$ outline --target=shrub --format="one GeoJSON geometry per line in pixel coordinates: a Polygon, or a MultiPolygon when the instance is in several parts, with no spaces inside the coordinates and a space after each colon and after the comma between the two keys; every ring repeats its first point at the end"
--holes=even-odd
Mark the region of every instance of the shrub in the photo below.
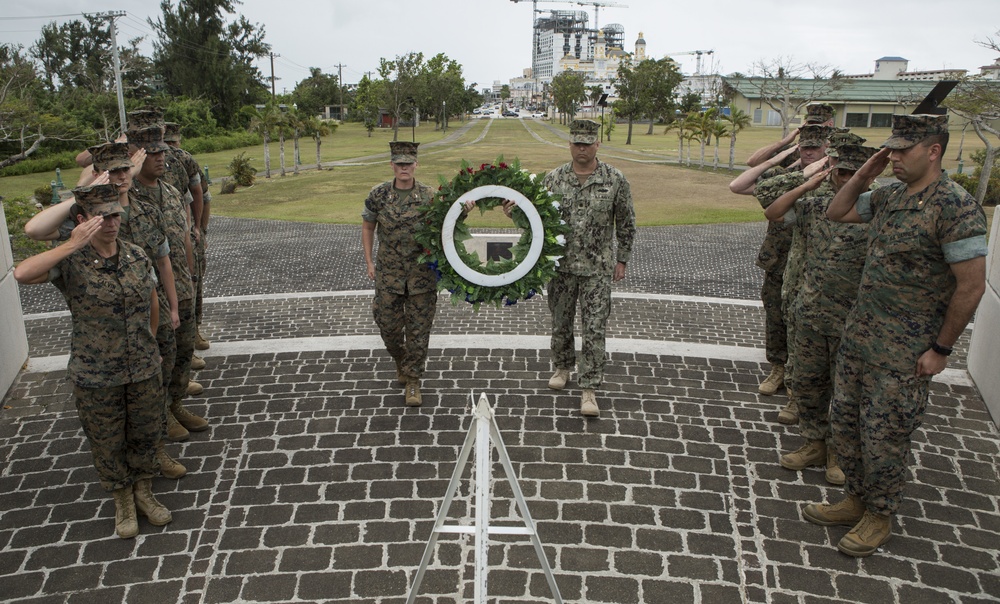
{"type": "Polygon", "coordinates": [[[25,175],[43,172],[54,172],[56,168],[67,169],[76,167],[75,159],[78,152],[69,151],[53,154],[42,157],[32,157],[0,170],[0,177],[25,175]]]}
{"type": "Polygon", "coordinates": [[[184,149],[193,154],[200,154],[258,145],[262,143],[262,139],[259,134],[237,131],[218,135],[193,138],[184,138],[181,144],[184,149]]]}
{"type": "Polygon", "coordinates": [[[255,180],[256,170],[251,166],[250,161],[245,152],[241,152],[239,155],[235,156],[229,165],[229,173],[235,183],[240,186],[247,187],[252,186],[255,180]]]}
{"type": "Polygon", "coordinates": [[[49,249],[48,243],[30,240],[24,233],[24,226],[30,218],[40,211],[31,198],[15,197],[2,200],[7,224],[14,261],[19,262],[26,258],[49,249]]]}
{"type": "MultiPolygon", "coordinates": [[[[971,174],[954,174],[950,177],[974,196],[982,173],[983,165],[985,161],[985,150],[977,150],[971,154],[971,160],[976,167],[971,174]]],[[[983,206],[993,206],[1000,205],[1000,161],[995,161],[991,171],[986,193],[983,202],[983,206]]]]}
{"type": "Polygon", "coordinates": [[[237,186],[234,180],[228,180],[222,184],[221,190],[221,194],[231,194],[235,193],[237,186]]]}

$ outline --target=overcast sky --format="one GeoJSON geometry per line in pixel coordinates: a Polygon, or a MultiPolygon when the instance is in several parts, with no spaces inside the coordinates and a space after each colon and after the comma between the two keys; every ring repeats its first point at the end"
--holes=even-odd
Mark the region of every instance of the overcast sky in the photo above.
{"type": "MultiPolygon", "coordinates": [[[[1000,0],[911,0],[907,2],[873,2],[869,0],[843,0],[793,3],[787,0],[716,0],[707,4],[664,0],[622,0],[600,9],[599,24],[619,23],[624,26],[627,52],[642,31],[651,57],[697,50],[715,50],[704,66],[722,73],[751,71],[754,60],[792,57],[795,61],[829,65],[850,74],[872,73],[875,60],[886,55],[908,58],[910,71],[962,67],[977,75],[979,66],[993,63],[1000,53],[981,47],[974,42],[1000,38],[1000,0]]],[[[244,0],[239,8],[249,21],[265,25],[266,39],[273,47],[278,91],[289,90],[315,66],[334,74],[342,63],[344,82],[356,83],[365,72],[376,71],[380,57],[390,58],[411,51],[422,51],[427,58],[441,52],[462,64],[467,82],[477,82],[480,89],[500,79],[504,84],[530,66],[532,6],[527,0],[359,0],[244,0]]],[[[83,12],[126,10],[127,16],[118,20],[122,37],[147,36],[147,52],[152,32],[145,20],[160,16],[159,0],[0,0],[0,40],[31,46],[45,22],[64,22],[83,12]],[[11,17],[47,17],[36,19],[15,19],[11,17]]],[[[586,10],[593,26],[594,7],[540,0],[539,9],[586,10]]],[[[694,55],[674,55],[686,74],[695,71],[694,55]]],[[[265,76],[270,75],[270,65],[266,61],[260,65],[265,76]]]]}

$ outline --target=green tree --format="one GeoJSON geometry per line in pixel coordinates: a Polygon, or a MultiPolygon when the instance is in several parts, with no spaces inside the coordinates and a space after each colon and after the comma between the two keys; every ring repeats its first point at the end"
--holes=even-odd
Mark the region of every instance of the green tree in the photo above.
{"type": "Polygon", "coordinates": [[[571,70],[566,70],[553,77],[549,89],[556,107],[560,111],[563,123],[567,123],[573,119],[577,111],[580,102],[586,99],[585,75],[571,70]]]}
{"type": "Polygon", "coordinates": [[[23,54],[21,47],[9,44],[0,44],[0,151],[0,168],[7,167],[25,159],[36,152],[47,138],[44,127],[47,120],[38,107],[39,83],[34,66],[28,57],[23,54]]]}
{"type": "Polygon", "coordinates": [[[717,170],[719,166],[719,147],[721,138],[727,136],[729,132],[726,122],[719,119],[718,113],[716,113],[714,122],[711,127],[711,134],[714,139],[714,150],[713,169],[717,170]]]}
{"type": "Polygon", "coordinates": [[[370,138],[377,124],[381,109],[382,89],[382,82],[369,79],[366,74],[360,81],[352,101],[351,115],[357,117],[364,125],[370,138]]]}
{"type": "Polygon", "coordinates": [[[303,129],[303,134],[312,137],[316,145],[316,162],[317,170],[322,170],[321,153],[322,138],[331,134],[337,129],[337,124],[332,123],[322,120],[315,116],[307,116],[303,121],[302,125],[303,129]]]}
{"type": "MultiPolygon", "coordinates": [[[[615,105],[620,115],[627,120],[628,126],[626,145],[631,144],[632,128],[635,121],[647,116],[654,122],[654,116],[670,115],[673,105],[672,99],[674,90],[681,81],[682,77],[675,63],[669,58],[643,61],[637,64],[629,57],[620,63],[614,83],[619,98],[615,105]]],[[[653,133],[651,123],[649,133],[653,133]]]]}
{"type": "Polygon", "coordinates": [[[308,115],[317,115],[322,113],[325,106],[339,104],[341,92],[337,76],[332,74],[325,74],[318,68],[310,67],[310,76],[300,81],[296,86],[291,95],[292,99],[298,110],[308,115]]]}
{"type": "Polygon", "coordinates": [[[258,103],[267,98],[263,76],[253,63],[270,52],[270,45],[264,42],[264,25],[252,24],[243,15],[228,24],[225,20],[226,15],[233,14],[241,2],[237,0],[178,0],[176,9],[169,0],[162,0],[162,19],[148,20],[158,37],[153,41],[155,69],[164,80],[168,94],[193,98],[206,98],[211,102],[214,115],[225,127],[234,127],[237,121],[237,108],[258,103]]]}
{"type": "Polygon", "coordinates": [[[381,80],[382,104],[394,119],[393,130],[393,141],[398,140],[399,123],[405,114],[413,114],[415,100],[419,95],[420,82],[419,77],[423,63],[423,54],[418,52],[410,52],[391,61],[384,58],[380,58],[380,65],[378,70],[381,80]]]}
{"type": "Polygon", "coordinates": [[[511,97],[511,91],[509,85],[506,84],[501,87],[500,97],[504,102],[511,97]]]}
{"type": "Polygon", "coordinates": [[[729,162],[728,166],[730,170],[734,170],[735,154],[735,149],[737,134],[751,125],[751,118],[749,114],[730,104],[729,115],[722,117],[728,124],[728,128],[730,140],[729,162]]]}
{"type": "Polygon", "coordinates": [[[447,112],[463,110],[463,98],[465,90],[464,78],[462,74],[462,66],[456,61],[450,59],[443,53],[439,53],[430,59],[424,64],[419,77],[420,102],[421,114],[425,116],[434,116],[439,128],[447,127],[447,112]]]}
{"type": "Polygon", "coordinates": [[[271,178],[269,145],[272,135],[279,130],[281,119],[280,111],[273,102],[269,102],[260,107],[246,106],[242,110],[250,119],[249,131],[260,133],[263,139],[264,160],[265,168],[265,178],[271,178]]]}

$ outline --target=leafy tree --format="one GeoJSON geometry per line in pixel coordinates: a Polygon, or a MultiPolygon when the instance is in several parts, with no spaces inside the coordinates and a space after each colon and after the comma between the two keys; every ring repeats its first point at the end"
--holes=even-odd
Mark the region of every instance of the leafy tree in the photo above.
{"type": "MultiPolygon", "coordinates": [[[[683,78],[672,59],[647,60],[635,64],[631,57],[620,63],[614,83],[619,98],[615,105],[618,112],[628,123],[628,132],[625,145],[631,144],[632,128],[634,121],[649,116],[652,122],[655,116],[669,115],[672,111],[674,90],[683,78]]],[[[653,129],[650,123],[650,134],[653,129]]]]}
{"type": "Polygon", "coordinates": [[[463,111],[465,91],[461,65],[456,61],[450,59],[442,52],[427,61],[424,65],[419,76],[421,96],[421,114],[427,116],[434,116],[439,127],[446,127],[447,117],[442,111],[448,112],[448,107],[453,111],[463,111]]]}
{"type": "Polygon", "coordinates": [[[681,99],[678,109],[684,116],[701,110],[702,104],[701,95],[695,92],[688,92],[681,99]]]}
{"type": "Polygon", "coordinates": [[[380,65],[378,70],[381,80],[381,99],[383,105],[394,119],[393,130],[393,141],[398,140],[399,123],[404,115],[413,112],[414,108],[413,104],[419,93],[420,80],[418,76],[421,72],[423,63],[423,54],[418,52],[410,52],[391,61],[384,58],[380,58],[380,65]]]}
{"type": "Polygon", "coordinates": [[[553,77],[549,89],[557,109],[562,114],[561,118],[566,121],[570,121],[574,118],[580,102],[586,99],[585,76],[572,70],[566,70],[553,77]]]}
{"type": "Polygon", "coordinates": [[[7,167],[25,159],[37,151],[47,138],[44,128],[45,119],[37,105],[37,99],[39,92],[35,69],[31,62],[22,52],[22,47],[9,44],[0,44],[0,150],[0,168],[7,167]]]}
{"type": "Polygon", "coordinates": [[[501,88],[500,94],[500,98],[505,101],[511,97],[510,85],[505,84],[501,88]]]}
{"type": "Polygon", "coordinates": [[[370,80],[366,74],[360,81],[352,101],[351,115],[356,117],[362,121],[370,138],[376,126],[380,113],[382,94],[382,82],[370,80]]]}
{"type": "Polygon", "coordinates": [[[162,19],[148,21],[158,35],[154,44],[154,63],[157,71],[163,78],[170,95],[209,99],[214,114],[225,127],[235,126],[237,119],[237,108],[259,102],[267,97],[262,75],[254,64],[255,60],[268,54],[271,46],[264,42],[264,26],[250,23],[242,16],[227,24],[224,16],[234,13],[237,6],[242,3],[238,0],[178,0],[176,9],[170,0],[161,0],[162,19]]]}
{"type": "Polygon", "coordinates": [[[734,170],[736,137],[739,132],[749,127],[751,123],[751,118],[749,114],[730,104],[728,116],[723,116],[723,118],[728,124],[728,134],[730,138],[729,167],[730,170],[734,170]]]}
{"type": "Polygon", "coordinates": [[[782,138],[788,134],[791,119],[797,115],[805,105],[820,99],[843,86],[844,79],[842,73],[827,66],[810,63],[797,63],[790,57],[781,57],[770,61],[760,60],[754,63],[750,77],[745,79],[746,83],[758,93],[762,101],[779,114],[783,129],[782,138]]]}
{"type": "Polygon", "coordinates": [[[337,129],[337,124],[322,120],[315,116],[307,116],[303,121],[302,126],[304,135],[312,137],[316,144],[316,162],[317,170],[322,170],[322,166],[320,150],[322,142],[322,137],[332,134],[337,129]]]}
{"type": "Polygon", "coordinates": [[[595,108],[604,92],[603,86],[598,85],[591,85],[587,90],[588,99],[595,108]]]}
{"type": "Polygon", "coordinates": [[[325,106],[339,104],[341,92],[337,75],[322,73],[320,68],[310,67],[310,76],[298,82],[292,93],[292,98],[298,109],[308,115],[319,115],[325,106]]]}

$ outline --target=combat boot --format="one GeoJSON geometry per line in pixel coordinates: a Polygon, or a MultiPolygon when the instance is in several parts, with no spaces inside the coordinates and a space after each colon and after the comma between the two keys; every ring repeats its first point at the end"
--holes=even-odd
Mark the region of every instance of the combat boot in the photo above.
{"type": "Polygon", "coordinates": [[[167,438],[174,442],[179,442],[187,440],[189,437],[189,431],[182,425],[178,421],[169,407],[166,412],[167,438]]]}
{"type": "Polygon", "coordinates": [[[205,431],[208,427],[208,421],[203,418],[192,413],[183,406],[179,401],[170,405],[170,410],[178,422],[189,431],[196,432],[205,431]]]}
{"type": "Polygon", "coordinates": [[[817,525],[826,526],[840,525],[853,527],[860,521],[866,512],[866,508],[860,497],[849,495],[844,499],[836,504],[809,504],[803,510],[803,515],[805,519],[817,525]]]}
{"type": "Polygon", "coordinates": [[[780,411],[777,417],[778,422],[785,425],[795,425],[798,421],[798,405],[796,401],[789,400],[785,407],[780,411]]]}
{"type": "Polygon", "coordinates": [[[407,380],[404,392],[405,396],[405,404],[408,406],[420,406],[422,403],[422,399],[419,380],[415,378],[411,378],[407,380]]]}
{"type": "Polygon", "coordinates": [[[196,355],[193,355],[191,363],[190,368],[195,371],[203,369],[207,365],[203,358],[196,355]]]}
{"type": "Polygon", "coordinates": [[[793,452],[782,455],[779,460],[780,465],[788,469],[797,471],[811,466],[824,465],[827,461],[827,448],[824,440],[818,440],[809,442],[793,452]]]}
{"type": "Polygon", "coordinates": [[[871,555],[883,544],[891,538],[891,530],[892,520],[891,516],[866,511],[861,520],[840,541],[837,547],[844,554],[855,557],[866,557],[871,555]]]}
{"type": "Polygon", "coordinates": [[[407,381],[407,377],[403,370],[401,362],[395,359],[396,373],[396,380],[399,384],[403,384],[405,385],[407,381]]]}
{"type": "Polygon", "coordinates": [[[760,385],[758,390],[760,394],[767,395],[774,395],[783,386],[785,369],[783,364],[773,364],[770,373],[760,385]]]}
{"type": "Polygon", "coordinates": [[[597,403],[594,389],[583,389],[581,399],[580,412],[582,416],[589,417],[598,417],[600,413],[599,407],[597,403]]]}
{"type": "Polygon", "coordinates": [[[210,342],[205,339],[200,333],[200,330],[196,334],[195,343],[194,345],[196,350],[206,350],[210,348],[210,342]]]}
{"type": "Polygon", "coordinates": [[[828,447],[827,450],[827,462],[825,476],[826,481],[830,484],[837,485],[843,485],[847,479],[839,466],[837,457],[834,451],[828,447]]]}
{"type": "Polygon", "coordinates": [[[157,445],[156,452],[156,458],[159,463],[161,472],[164,477],[171,479],[178,479],[186,475],[187,470],[183,465],[169,455],[166,451],[162,442],[157,445]]]}
{"type": "Polygon", "coordinates": [[[562,390],[566,385],[570,377],[570,370],[563,368],[557,368],[551,377],[548,383],[548,388],[555,390],[562,390]]]}
{"type": "Polygon", "coordinates": [[[200,395],[204,392],[204,388],[201,384],[193,380],[189,380],[186,391],[187,395],[192,396],[196,396],[200,395]]]}
{"type": "Polygon", "coordinates": [[[137,481],[135,485],[135,509],[148,518],[149,522],[155,526],[164,526],[172,521],[172,516],[169,510],[158,501],[153,495],[151,489],[151,479],[148,478],[137,481]]]}
{"type": "Polygon", "coordinates": [[[128,486],[116,490],[112,493],[116,509],[115,518],[115,529],[118,536],[123,539],[134,538],[139,532],[132,486],[128,486]]]}

